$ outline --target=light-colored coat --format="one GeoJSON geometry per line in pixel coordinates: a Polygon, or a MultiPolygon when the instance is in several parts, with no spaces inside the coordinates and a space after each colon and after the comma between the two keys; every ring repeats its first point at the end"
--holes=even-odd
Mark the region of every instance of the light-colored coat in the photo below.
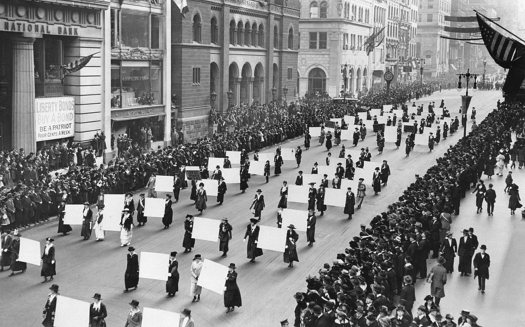
{"type": "Polygon", "coordinates": [[[446,284],[447,280],[447,273],[445,268],[440,264],[437,265],[433,267],[432,267],[429,275],[433,276],[432,277],[431,282],[431,295],[434,297],[441,298],[445,297],[444,286],[446,284]]]}

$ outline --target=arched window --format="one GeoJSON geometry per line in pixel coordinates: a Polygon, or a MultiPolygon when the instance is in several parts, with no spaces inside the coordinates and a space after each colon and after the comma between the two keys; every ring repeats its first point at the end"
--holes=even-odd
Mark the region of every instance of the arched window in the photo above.
{"type": "Polygon", "coordinates": [[[237,25],[237,45],[243,45],[244,40],[243,35],[243,24],[240,20],[239,23],[237,25]]]}
{"type": "Polygon", "coordinates": [[[255,47],[259,46],[258,45],[258,31],[257,24],[255,23],[253,23],[251,32],[252,40],[251,45],[255,47]]]}
{"type": "Polygon", "coordinates": [[[320,7],[320,18],[327,18],[328,7],[328,3],[326,1],[322,1],[320,7]]]}
{"type": "Polygon", "coordinates": [[[314,1],[314,2],[311,3],[310,8],[310,18],[319,18],[319,10],[318,3],[314,1]]]}
{"type": "Polygon", "coordinates": [[[315,68],[309,73],[308,78],[308,92],[311,93],[316,94],[314,93],[324,94],[326,91],[326,76],[325,72],[321,69],[319,68],[315,68]]]}
{"type": "Polygon", "coordinates": [[[258,39],[259,39],[258,46],[263,48],[265,47],[264,30],[264,26],[262,24],[259,26],[259,30],[258,39]]]}
{"type": "Polygon", "coordinates": [[[218,44],[218,26],[216,17],[213,17],[211,20],[211,43],[216,44],[218,44]]]}
{"type": "Polygon", "coordinates": [[[293,49],[294,47],[293,42],[294,44],[293,40],[294,36],[293,35],[293,29],[294,28],[290,27],[288,35],[288,49],[293,49]]]}
{"type": "Polygon", "coordinates": [[[236,43],[236,26],[235,21],[232,20],[230,23],[230,43],[231,45],[235,45],[236,43]]]}
{"type": "Polygon", "coordinates": [[[278,27],[276,26],[274,26],[274,48],[279,48],[279,34],[278,27]]]}
{"type": "Polygon", "coordinates": [[[199,43],[201,43],[201,19],[199,15],[197,13],[193,18],[193,41],[199,43]]]}
{"type": "Polygon", "coordinates": [[[251,44],[251,35],[252,31],[251,31],[249,22],[246,22],[244,30],[245,36],[245,40],[244,44],[247,46],[250,46],[251,44]]]}

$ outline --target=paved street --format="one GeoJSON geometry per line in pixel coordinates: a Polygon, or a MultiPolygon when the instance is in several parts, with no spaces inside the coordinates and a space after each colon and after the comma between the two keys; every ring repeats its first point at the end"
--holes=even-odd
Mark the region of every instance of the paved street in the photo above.
{"type": "MultiPolygon", "coordinates": [[[[423,174],[448,147],[456,142],[463,134],[461,129],[451,137],[439,143],[431,154],[426,146],[416,146],[409,158],[405,158],[403,136],[401,149],[396,150],[394,144],[388,142],[382,155],[378,155],[374,135],[370,131],[365,141],[357,147],[368,146],[372,153],[372,161],[388,160],[393,174],[380,195],[374,196],[369,191],[361,210],[357,211],[352,221],[348,221],[340,208],[330,207],[323,217],[318,218],[315,246],[308,248],[304,232],[299,232],[298,252],[300,261],[291,269],[283,262],[281,253],[267,251],[253,264],[246,259],[246,244],[242,242],[246,226],[251,215],[249,209],[256,189],[261,188],[267,202],[260,225],[275,226],[279,187],[284,179],[293,184],[298,171],[295,162],[286,161],[281,176],[271,178],[267,185],[262,176],[252,176],[247,194],[240,194],[237,184],[228,186],[224,206],[216,206],[214,197],[210,197],[202,217],[219,219],[227,216],[234,229],[228,259],[221,258],[217,243],[196,240],[196,248],[189,254],[182,254],[183,222],[186,214],[198,214],[189,198],[189,188],[181,192],[181,201],[174,205],[174,223],[169,230],[163,230],[160,219],[150,219],[146,227],[135,228],[132,243],[139,253],[143,251],[167,253],[179,251],[180,292],[173,299],[165,299],[165,282],[141,279],[138,290],[126,294],[122,293],[124,286],[123,276],[126,265],[126,249],[120,247],[119,233],[109,231],[104,242],[83,241],[80,235],[80,226],[74,226],[74,232],[67,236],[57,236],[57,221],[22,232],[24,237],[42,241],[49,236],[55,237],[57,252],[57,275],[55,279],[62,295],[89,302],[95,292],[101,293],[108,310],[107,326],[123,326],[130,301],[135,298],[143,306],[179,312],[186,307],[192,310],[197,326],[279,326],[278,322],[286,318],[292,321],[295,301],[291,296],[297,291],[306,290],[305,276],[316,274],[324,262],[330,262],[344,249],[351,237],[357,235],[360,223],[368,223],[372,217],[386,209],[414,179],[414,174],[423,174]],[[200,303],[191,304],[189,263],[198,252],[208,259],[227,265],[233,261],[238,267],[238,282],[243,298],[243,306],[226,315],[222,296],[204,289],[200,303]]],[[[507,197],[503,192],[504,178],[493,179],[498,196],[494,217],[475,213],[474,196],[469,194],[461,204],[461,215],[455,218],[452,229],[457,239],[463,228],[474,227],[481,244],[486,244],[492,259],[491,275],[485,296],[478,293],[476,281],[468,277],[460,277],[458,273],[452,275],[445,288],[447,296],[442,301],[442,311],[457,316],[462,308],[468,308],[479,317],[482,326],[514,325],[525,320],[521,311],[525,302],[517,290],[523,289],[525,281],[515,273],[523,270],[525,265],[520,257],[519,247],[525,233],[520,213],[511,217],[507,197]]],[[[4,311],[10,314],[1,318],[3,326],[38,326],[50,283],[41,284],[40,268],[29,264],[27,273],[8,278],[8,271],[0,274],[0,297],[4,311]]],[[[494,106],[502,92],[480,91],[474,94],[471,105],[476,107],[479,123],[494,106]]],[[[442,98],[454,117],[458,111],[461,94],[451,89],[425,98],[415,103],[439,102],[442,98]]],[[[327,148],[319,146],[316,137],[309,151],[304,151],[301,167],[307,174],[315,161],[324,162],[327,148]]],[[[419,279],[417,290],[418,304],[429,291],[429,286],[419,279]]],[[[282,147],[295,147],[304,143],[302,138],[285,143],[282,147]]],[[[517,170],[514,177],[518,185],[525,179],[525,172],[517,170]]],[[[306,210],[306,205],[290,203],[289,208],[306,210]]],[[[336,158],[340,147],[331,150],[336,158]]],[[[351,141],[346,141],[347,149],[352,149],[351,141]]],[[[263,152],[274,152],[273,147],[263,152]]]]}

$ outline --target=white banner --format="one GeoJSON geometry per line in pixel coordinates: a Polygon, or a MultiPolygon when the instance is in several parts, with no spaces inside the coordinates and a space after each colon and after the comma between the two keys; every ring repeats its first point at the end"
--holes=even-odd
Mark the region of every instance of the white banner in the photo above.
{"type": "Polygon", "coordinates": [[[73,97],[58,97],[54,98],[35,98],[35,118],[36,140],[37,142],[41,141],[65,138],[74,136],[75,112],[75,105],[73,97]]]}

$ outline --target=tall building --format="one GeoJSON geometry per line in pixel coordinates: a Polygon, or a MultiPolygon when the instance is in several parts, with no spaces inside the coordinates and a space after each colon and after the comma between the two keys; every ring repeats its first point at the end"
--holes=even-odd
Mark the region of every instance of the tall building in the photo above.
{"type": "Polygon", "coordinates": [[[300,7],[299,0],[242,1],[234,0],[188,0],[189,12],[183,17],[177,7],[173,5],[171,30],[172,34],[172,71],[171,90],[176,106],[172,125],[178,129],[183,129],[186,139],[189,140],[208,135],[210,107],[214,107],[219,111],[226,111],[229,105],[248,104],[257,103],[262,104],[281,99],[293,99],[298,92],[297,81],[297,70],[299,39],[299,19],[300,7]]]}
{"type": "Polygon", "coordinates": [[[372,55],[368,56],[364,44],[367,38],[372,34],[374,23],[374,8],[371,0],[343,1],[323,1],[301,0],[301,18],[299,22],[300,40],[299,63],[299,92],[302,97],[306,93],[328,93],[331,97],[339,96],[344,93],[354,97],[371,86],[372,64],[372,55]]]}

